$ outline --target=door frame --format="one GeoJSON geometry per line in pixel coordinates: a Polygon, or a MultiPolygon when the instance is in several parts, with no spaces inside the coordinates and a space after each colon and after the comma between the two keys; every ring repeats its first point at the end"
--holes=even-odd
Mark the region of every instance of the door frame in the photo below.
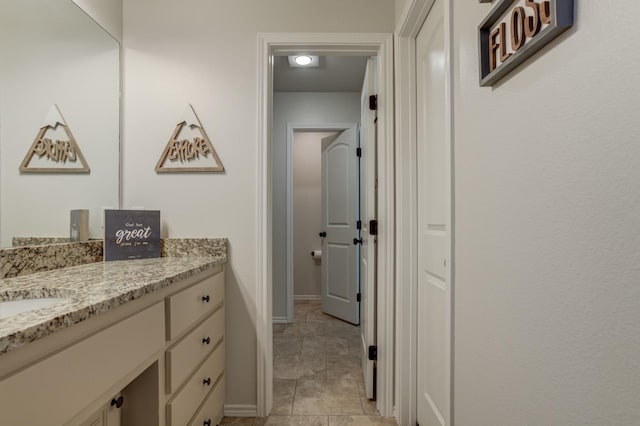
{"type": "MultiPolygon", "coordinates": [[[[417,375],[417,291],[418,245],[417,232],[418,218],[417,187],[417,168],[416,53],[416,38],[435,0],[410,0],[403,10],[394,34],[395,42],[396,136],[396,199],[398,215],[396,225],[396,280],[397,284],[396,301],[396,376],[397,420],[400,425],[416,425],[417,375]]],[[[447,269],[451,291],[450,319],[451,325],[450,336],[450,424],[454,424],[454,308],[455,304],[454,249],[455,224],[454,203],[453,74],[452,0],[444,0],[445,55],[445,118],[446,122],[445,137],[450,146],[447,164],[447,193],[451,230],[446,243],[447,269]]]]}
{"type": "Polygon", "coordinates": [[[286,259],[287,301],[287,322],[290,323],[294,321],[294,287],[293,278],[294,274],[293,255],[293,222],[294,218],[293,207],[293,144],[295,132],[340,132],[356,125],[358,123],[342,124],[332,124],[330,123],[316,124],[287,123],[287,155],[286,164],[287,168],[286,173],[287,211],[287,251],[286,259]]]}
{"type": "Polygon", "coordinates": [[[378,180],[379,260],[377,266],[379,292],[377,314],[380,326],[377,333],[378,349],[378,359],[377,408],[383,416],[393,416],[394,351],[394,277],[395,214],[394,191],[395,187],[394,164],[394,117],[393,34],[373,33],[259,33],[258,37],[257,130],[256,187],[256,301],[257,377],[257,416],[266,416],[271,412],[273,401],[272,291],[272,264],[271,251],[272,233],[271,142],[273,87],[273,54],[296,54],[303,50],[308,54],[378,56],[378,107],[379,111],[378,180]]]}

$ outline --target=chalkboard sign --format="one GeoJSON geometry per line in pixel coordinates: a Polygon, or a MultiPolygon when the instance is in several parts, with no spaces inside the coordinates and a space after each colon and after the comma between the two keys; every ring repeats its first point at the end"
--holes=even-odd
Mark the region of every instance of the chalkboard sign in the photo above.
{"type": "Polygon", "coordinates": [[[138,259],[160,257],[160,211],[142,210],[105,210],[104,261],[138,259]]]}

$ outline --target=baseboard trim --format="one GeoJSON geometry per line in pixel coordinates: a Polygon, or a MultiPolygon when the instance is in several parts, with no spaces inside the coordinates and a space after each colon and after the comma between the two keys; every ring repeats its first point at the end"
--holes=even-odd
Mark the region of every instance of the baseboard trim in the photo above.
{"type": "Polygon", "coordinates": [[[287,317],[273,317],[272,320],[273,323],[288,323],[288,321],[287,317]]]}
{"type": "Polygon", "coordinates": [[[224,415],[231,417],[257,417],[257,405],[232,404],[224,404],[224,415]]]}
{"type": "Polygon", "coordinates": [[[294,295],[293,297],[294,301],[297,300],[302,301],[306,300],[307,301],[320,301],[321,299],[321,295],[294,295]]]}

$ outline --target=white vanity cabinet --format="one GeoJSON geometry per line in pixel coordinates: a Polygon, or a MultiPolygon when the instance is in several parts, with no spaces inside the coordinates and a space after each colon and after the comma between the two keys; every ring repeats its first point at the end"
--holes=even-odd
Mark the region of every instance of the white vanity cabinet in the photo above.
{"type": "Polygon", "coordinates": [[[105,313],[61,330],[0,356],[0,424],[15,425],[102,425],[106,426],[131,425],[184,426],[190,424],[216,426],[221,420],[225,389],[224,374],[225,357],[224,334],[224,272],[221,264],[114,308],[105,313]],[[110,400],[123,396],[121,408],[111,406],[110,400]]]}
{"type": "Polygon", "coordinates": [[[224,332],[224,283],[223,274],[217,274],[167,298],[166,303],[167,337],[170,346],[166,353],[166,370],[165,387],[169,397],[166,405],[168,426],[181,426],[189,424],[196,414],[202,412],[207,404],[208,418],[197,424],[217,425],[222,417],[224,386],[223,378],[225,359],[224,332]]]}

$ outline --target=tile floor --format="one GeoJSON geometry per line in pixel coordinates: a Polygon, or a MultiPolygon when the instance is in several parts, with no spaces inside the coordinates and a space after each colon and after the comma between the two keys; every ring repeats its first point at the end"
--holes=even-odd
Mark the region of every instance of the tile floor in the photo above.
{"type": "Polygon", "coordinates": [[[379,417],[374,402],[365,398],[360,355],[360,328],[322,313],[319,302],[295,301],[295,322],[291,324],[273,324],[274,373],[274,400],[272,414],[267,418],[238,418],[224,417],[222,425],[233,424],[251,426],[298,426],[396,425],[395,420],[379,417]]]}

